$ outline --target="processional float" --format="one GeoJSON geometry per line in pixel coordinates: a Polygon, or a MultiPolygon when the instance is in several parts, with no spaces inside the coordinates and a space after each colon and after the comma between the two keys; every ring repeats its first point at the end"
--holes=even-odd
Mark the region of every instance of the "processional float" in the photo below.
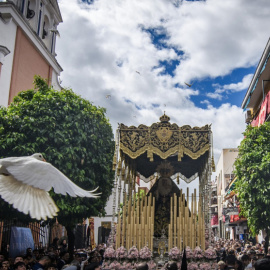
{"type": "Polygon", "coordinates": [[[211,176],[214,165],[212,149],[212,133],[210,125],[192,128],[188,125],[179,127],[176,123],[171,124],[168,115],[160,116],[160,121],[149,126],[143,125],[128,127],[121,123],[116,134],[116,140],[113,167],[115,171],[113,198],[113,213],[112,224],[116,226],[116,230],[112,229],[112,235],[115,231],[115,248],[122,246],[128,249],[135,245],[139,249],[147,245],[152,250],[161,246],[154,241],[165,237],[167,249],[177,246],[181,251],[186,246],[193,248],[200,246],[204,251],[205,247],[205,226],[210,228],[211,212],[210,208],[211,176]],[[135,185],[138,178],[146,182],[152,181],[152,189],[142,198],[136,193],[135,185]],[[199,194],[196,190],[190,195],[188,187],[185,193],[179,186],[180,178],[188,183],[199,177],[199,194]]]}

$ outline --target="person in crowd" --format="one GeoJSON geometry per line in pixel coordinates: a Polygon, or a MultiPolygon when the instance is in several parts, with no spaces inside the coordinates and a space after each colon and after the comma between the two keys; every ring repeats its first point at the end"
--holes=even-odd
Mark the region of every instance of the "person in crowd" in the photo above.
{"type": "Polygon", "coordinates": [[[39,250],[38,249],[34,249],[33,252],[33,259],[36,261],[38,261],[40,258],[39,250]]]}
{"type": "Polygon", "coordinates": [[[2,253],[0,253],[0,264],[6,259],[4,254],[2,253]]]}
{"type": "Polygon", "coordinates": [[[247,255],[249,256],[250,260],[249,264],[247,265],[246,269],[250,269],[248,268],[252,269],[252,262],[253,258],[257,255],[256,254],[255,250],[251,248],[252,249],[248,250],[247,255]]]}
{"type": "Polygon", "coordinates": [[[224,270],[226,266],[226,263],[224,261],[220,260],[217,264],[218,266],[218,270],[224,270]]]}
{"type": "Polygon", "coordinates": [[[26,268],[27,269],[29,270],[33,268],[32,267],[36,261],[34,263],[33,257],[30,255],[25,255],[23,258],[26,268]]]}
{"type": "Polygon", "coordinates": [[[169,270],[177,270],[178,269],[177,264],[176,262],[170,262],[169,264],[168,262],[166,269],[169,270]]]}
{"type": "Polygon", "coordinates": [[[33,255],[32,248],[28,247],[26,250],[25,256],[26,255],[31,255],[32,256],[33,255]]]}
{"type": "Polygon", "coordinates": [[[234,270],[235,268],[236,257],[233,255],[228,255],[226,258],[226,265],[225,270],[234,270]]]}
{"type": "Polygon", "coordinates": [[[47,269],[48,270],[58,270],[57,267],[56,267],[53,265],[49,265],[47,269]]]}
{"type": "Polygon", "coordinates": [[[51,260],[49,256],[43,256],[38,262],[33,265],[32,270],[43,270],[48,266],[51,264],[51,260]]]}
{"type": "Polygon", "coordinates": [[[100,264],[97,262],[93,262],[95,263],[91,263],[85,266],[85,270],[100,270],[101,268],[100,269],[100,264]]]}
{"type": "Polygon", "coordinates": [[[4,260],[2,263],[2,270],[10,270],[10,262],[8,260],[4,260]]]}
{"type": "Polygon", "coordinates": [[[100,254],[97,250],[90,252],[89,255],[88,263],[92,263],[96,262],[100,264],[102,260],[102,258],[100,254]]]}
{"type": "Polygon", "coordinates": [[[85,265],[86,265],[88,261],[87,260],[87,254],[83,252],[78,252],[75,254],[75,258],[74,256],[75,260],[77,260],[80,264],[80,269],[83,270],[85,265]]]}
{"type": "Polygon", "coordinates": [[[260,259],[255,262],[254,266],[255,270],[269,270],[270,268],[270,259],[266,258],[262,258],[264,259],[260,259]]]}
{"type": "Polygon", "coordinates": [[[260,259],[264,258],[265,256],[264,251],[258,251],[260,252],[256,253],[257,258],[260,259]]]}
{"type": "Polygon", "coordinates": [[[251,269],[254,269],[254,265],[255,263],[258,259],[256,256],[252,258],[251,263],[251,269]]]}
{"type": "Polygon", "coordinates": [[[13,265],[14,263],[14,265],[18,262],[24,262],[23,257],[20,255],[19,255],[15,257],[13,265]]]}
{"type": "Polygon", "coordinates": [[[58,249],[58,244],[59,238],[57,237],[56,236],[53,240],[52,244],[49,246],[55,248],[53,249],[58,249]]]}
{"type": "Polygon", "coordinates": [[[223,260],[224,262],[226,255],[225,250],[221,248],[221,245],[219,244],[217,244],[216,249],[217,258],[217,262],[220,262],[218,261],[223,260]]]}
{"type": "Polygon", "coordinates": [[[243,264],[244,270],[247,270],[248,269],[248,265],[250,265],[250,257],[246,254],[245,254],[241,256],[241,260],[243,264]]]}
{"type": "Polygon", "coordinates": [[[64,265],[67,264],[68,264],[70,257],[68,252],[66,251],[61,251],[59,257],[60,255],[59,261],[58,259],[57,266],[58,270],[61,270],[64,265]]]}
{"type": "Polygon", "coordinates": [[[62,270],[80,270],[80,265],[78,261],[77,260],[73,260],[70,264],[67,264],[62,267],[62,270]]]}
{"type": "Polygon", "coordinates": [[[81,264],[83,259],[82,253],[77,252],[77,254],[76,252],[74,257],[76,261],[77,260],[81,266],[81,264]]]}
{"type": "Polygon", "coordinates": [[[14,270],[26,270],[26,266],[24,262],[19,261],[19,263],[18,261],[15,265],[14,263],[14,270]]]}
{"type": "Polygon", "coordinates": [[[136,266],[136,270],[148,270],[148,264],[146,263],[141,263],[136,266]]]}
{"type": "Polygon", "coordinates": [[[66,239],[63,239],[60,244],[60,253],[64,251],[67,251],[68,249],[68,244],[66,239]]]}
{"type": "Polygon", "coordinates": [[[236,260],[235,265],[235,270],[244,270],[244,268],[243,264],[240,260],[236,260]]]}

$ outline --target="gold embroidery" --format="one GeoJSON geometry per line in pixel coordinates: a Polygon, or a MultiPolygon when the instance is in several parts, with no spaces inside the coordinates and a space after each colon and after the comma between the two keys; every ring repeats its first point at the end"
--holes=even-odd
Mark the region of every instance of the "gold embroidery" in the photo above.
{"type": "Polygon", "coordinates": [[[192,128],[187,125],[180,127],[178,125],[169,123],[170,118],[164,114],[160,119],[161,122],[155,123],[149,127],[144,125],[134,126],[128,127],[123,124],[120,125],[120,148],[124,154],[128,155],[131,159],[135,159],[147,151],[147,156],[152,162],[154,153],[159,156],[164,160],[172,155],[178,155],[178,161],[180,161],[185,154],[195,160],[208,151],[210,146],[209,141],[209,126],[197,127],[192,128]]]}

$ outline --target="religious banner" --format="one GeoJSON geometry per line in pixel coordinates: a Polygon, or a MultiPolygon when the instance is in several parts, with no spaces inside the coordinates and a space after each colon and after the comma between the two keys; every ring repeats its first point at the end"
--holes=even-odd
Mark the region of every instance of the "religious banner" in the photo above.
{"type": "Polygon", "coordinates": [[[88,221],[89,219],[89,224],[87,228],[87,241],[88,245],[92,248],[91,249],[95,248],[96,243],[95,242],[94,226],[94,218],[89,218],[88,221]]]}
{"type": "Polygon", "coordinates": [[[231,207],[223,208],[223,215],[226,215],[224,216],[229,215],[227,216],[234,215],[238,215],[239,213],[239,209],[236,205],[235,207],[231,207]]]}
{"type": "Polygon", "coordinates": [[[18,227],[11,227],[11,233],[10,242],[9,255],[12,259],[13,258],[19,255],[24,255],[26,251],[27,248],[31,248],[33,250],[35,246],[34,247],[34,242],[31,230],[30,228],[18,227]]]}

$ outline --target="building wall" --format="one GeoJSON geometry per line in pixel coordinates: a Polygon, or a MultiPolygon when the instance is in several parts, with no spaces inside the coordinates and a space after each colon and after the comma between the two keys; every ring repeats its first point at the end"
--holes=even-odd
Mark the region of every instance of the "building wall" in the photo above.
{"type": "Polygon", "coordinates": [[[4,57],[0,57],[2,62],[0,78],[0,105],[7,107],[15,95],[21,91],[33,88],[34,75],[39,75],[45,79],[49,79],[49,83],[58,91],[61,87],[58,81],[58,77],[62,70],[55,57],[55,42],[57,26],[62,20],[60,12],[58,9],[56,0],[49,1],[31,0],[31,6],[35,11],[35,16],[32,18],[26,18],[28,1],[24,1],[24,10],[22,4],[23,2],[14,0],[10,2],[0,2],[0,46],[7,48],[10,53],[4,57]],[[42,37],[44,22],[46,23],[47,36],[42,37]],[[37,33],[38,17],[41,17],[39,36],[37,33]],[[41,16],[39,16],[39,10],[42,10],[41,16]],[[11,3],[15,3],[16,7],[11,3]],[[52,39],[54,41],[52,47],[52,39]]]}
{"type": "Polygon", "coordinates": [[[33,81],[35,75],[39,75],[43,78],[49,80],[51,76],[51,70],[49,65],[42,56],[36,49],[19,27],[17,29],[17,34],[16,39],[14,56],[13,69],[11,80],[9,100],[9,104],[13,99],[20,91],[22,91],[33,88],[33,81]]]}
{"type": "Polygon", "coordinates": [[[222,212],[223,208],[224,198],[225,194],[225,190],[233,173],[234,167],[234,165],[233,165],[238,154],[238,149],[236,148],[230,148],[228,149],[223,149],[222,151],[216,167],[217,183],[218,206],[218,210],[219,230],[219,237],[225,238],[225,231],[222,212]]]}
{"type": "Polygon", "coordinates": [[[11,80],[12,68],[14,55],[14,51],[16,38],[17,26],[13,20],[11,19],[7,21],[1,20],[0,18],[0,45],[7,47],[10,51],[8,55],[3,58],[3,65],[1,70],[0,85],[0,105],[3,106],[7,107],[8,106],[9,96],[9,91],[11,80]]]}

